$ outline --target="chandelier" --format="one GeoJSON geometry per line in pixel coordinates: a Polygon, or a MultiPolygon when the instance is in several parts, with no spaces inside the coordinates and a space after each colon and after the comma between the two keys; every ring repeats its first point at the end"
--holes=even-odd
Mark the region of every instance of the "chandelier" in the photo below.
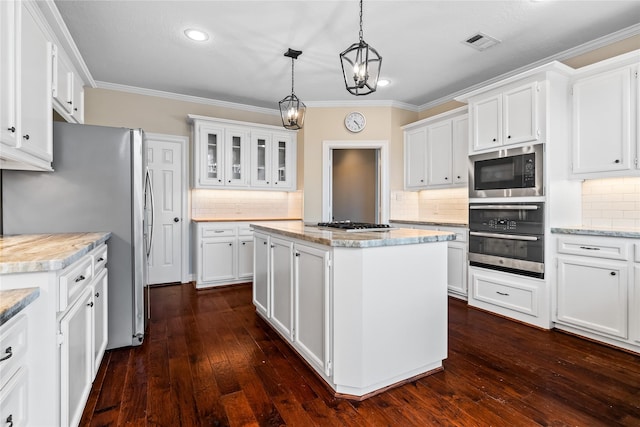
{"type": "Polygon", "coordinates": [[[287,129],[297,130],[302,128],[306,111],[306,105],[294,94],[294,61],[303,52],[289,48],[287,52],[283,55],[291,58],[291,83],[291,94],[280,101],[279,105],[283,126],[287,129]]]}
{"type": "Polygon", "coordinates": [[[353,95],[366,95],[376,91],[381,66],[382,58],[375,49],[366,43],[363,38],[363,28],[362,17],[363,1],[360,0],[360,19],[359,42],[353,44],[340,54],[340,57],[346,89],[353,95]]]}

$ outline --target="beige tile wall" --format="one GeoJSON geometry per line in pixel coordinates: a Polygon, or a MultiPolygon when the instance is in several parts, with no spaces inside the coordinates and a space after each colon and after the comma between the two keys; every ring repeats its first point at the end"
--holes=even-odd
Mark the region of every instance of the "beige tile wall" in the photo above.
{"type": "Polygon", "coordinates": [[[582,185],[582,221],[584,226],[611,227],[640,227],[640,177],[626,177],[591,180],[585,180],[582,185]]]}
{"type": "Polygon", "coordinates": [[[416,220],[440,222],[468,222],[468,191],[466,187],[461,188],[432,190],[425,190],[417,192],[410,192],[398,191],[391,194],[390,218],[394,220],[416,220]]]}
{"type": "Polygon", "coordinates": [[[301,190],[296,192],[225,190],[213,190],[195,189],[191,191],[192,201],[192,217],[203,219],[278,219],[293,218],[298,219],[302,218],[303,195],[301,190]]]}

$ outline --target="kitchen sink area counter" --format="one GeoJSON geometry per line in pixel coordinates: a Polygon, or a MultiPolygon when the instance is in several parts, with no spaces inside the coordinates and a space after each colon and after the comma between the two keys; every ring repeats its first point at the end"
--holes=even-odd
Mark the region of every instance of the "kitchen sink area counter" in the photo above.
{"type": "Polygon", "coordinates": [[[447,356],[447,246],[456,234],[441,231],[395,228],[384,231],[349,231],[328,229],[295,221],[283,223],[251,223],[254,230],[254,263],[253,300],[257,313],[295,350],[338,397],[356,400],[362,400],[391,388],[443,370],[442,362],[447,356]]]}
{"type": "Polygon", "coordinates": [[[0,274],[37,272],[59,270],[68,266],[110,238],[111,232],[92,232],[88,233],[33,234],[0,236],[0,274]]]}

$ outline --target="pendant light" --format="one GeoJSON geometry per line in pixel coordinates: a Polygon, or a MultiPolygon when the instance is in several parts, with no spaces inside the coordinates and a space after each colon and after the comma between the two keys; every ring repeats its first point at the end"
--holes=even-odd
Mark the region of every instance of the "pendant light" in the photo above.
{"type": "Polygon", "coordinates": [[[340,57],[346,89],[353,95],[366,95],[376,91],[381,66],[382,58],[374,48],[370,46],[363,40],[362,17],[363,1],[360,0],[360,19],[359,42],[353,44],[340,54],[340,57]]]}
{"type": "Polygon", "coordinates": [[[297,130],[302,128],[306,111],[306,105],[294,94],[294,61],[303,52],[289,48],[287,52],[283,55],[291,58],[292,78],[291,77],[292,85],[291,94],[280,101],[279,105],[283,126],[288,129],[297,130]]]}

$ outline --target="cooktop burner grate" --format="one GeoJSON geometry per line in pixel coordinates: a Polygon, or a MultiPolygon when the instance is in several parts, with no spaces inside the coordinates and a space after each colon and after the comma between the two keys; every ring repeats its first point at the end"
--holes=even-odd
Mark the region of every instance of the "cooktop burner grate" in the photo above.
{"type": "Polygon", "coordinates": [[[318,225],[320,227],[325,227],[339,229],[343,231],[351,232],[364,231],[386,231],[392,228],[387,224],[381,224],[360,222],[342,221],[334,221],[332,222],[319,222],[318,225]]]}

